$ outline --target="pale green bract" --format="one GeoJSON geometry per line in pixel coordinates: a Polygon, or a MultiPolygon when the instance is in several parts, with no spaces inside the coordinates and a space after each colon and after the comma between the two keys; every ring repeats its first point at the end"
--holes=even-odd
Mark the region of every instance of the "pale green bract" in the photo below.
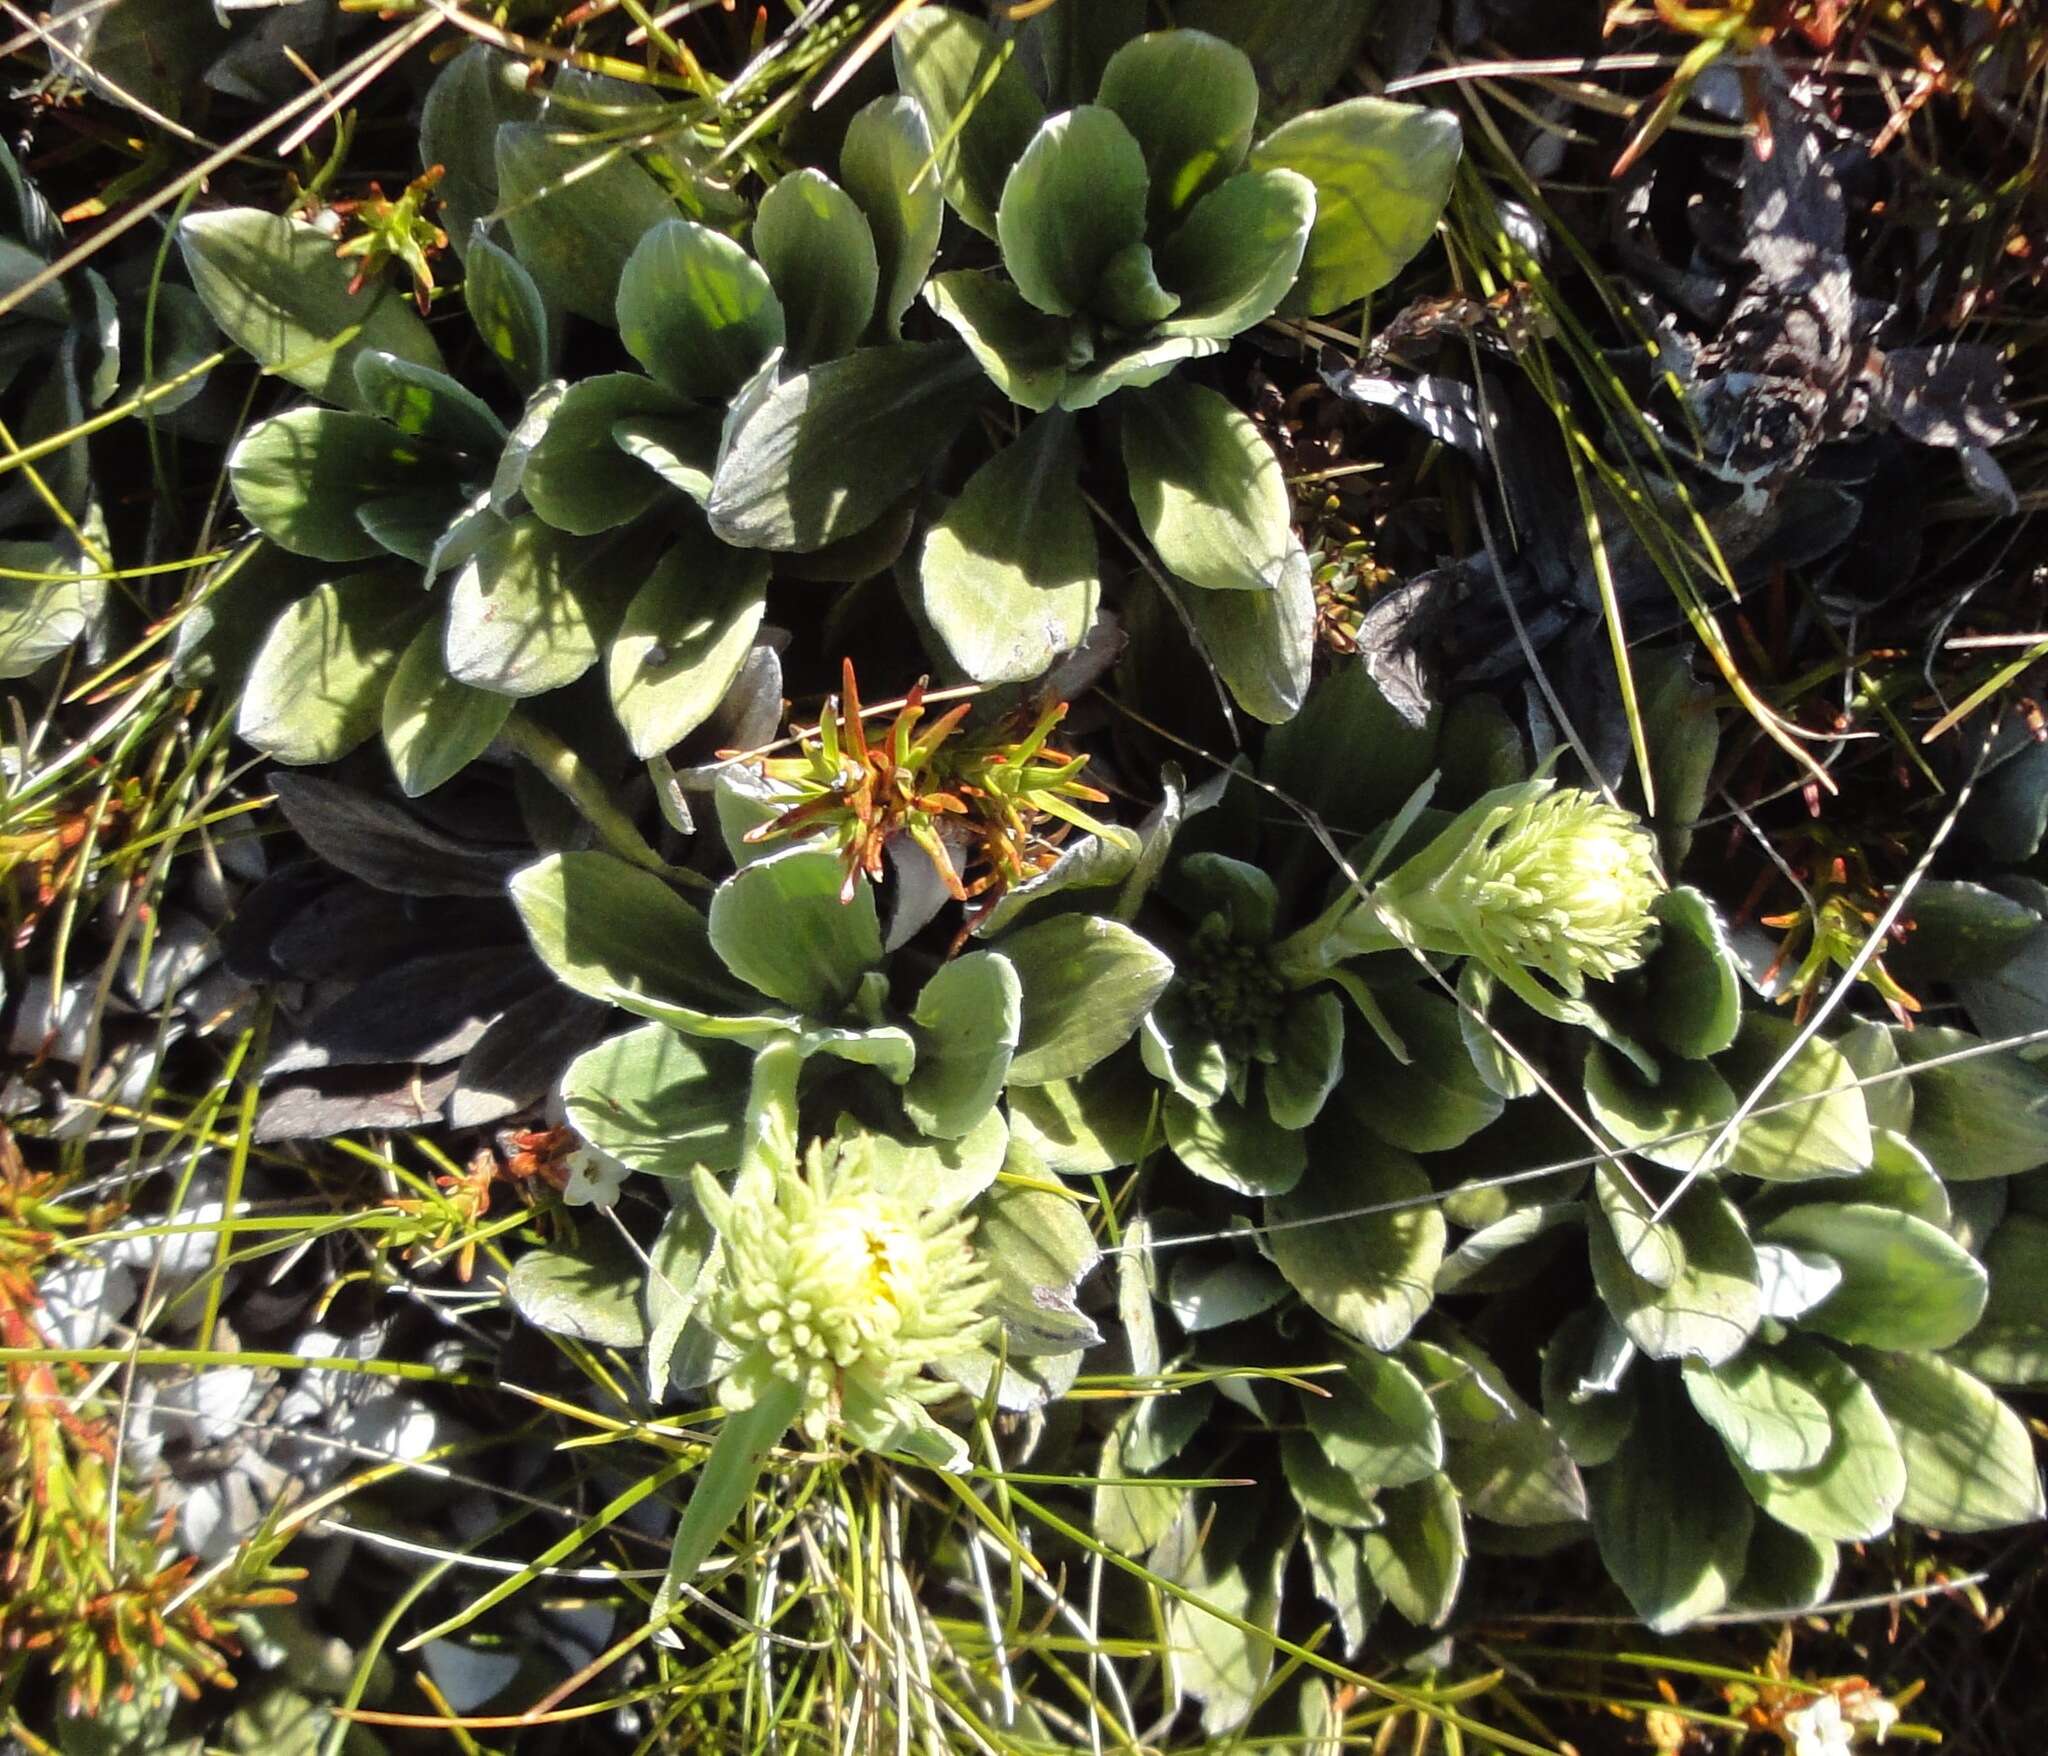
{"type": "Polygon", "coordinates": [[[1335,936],[1347,954],[1385,947],[1403,937],[1425,951],[1473,955],[1495,971],[1539,969],[1574,999],[1582,995],[1586,978],[1606,980],[1640,965],[1647,955],[1655,924],[1650,912],[1664,889],[1651,833],[1631,814],[1587,791],[1538,779],[1490,792],[1459,816],[1430,845],[1372,890],[1371,902],[1348,913],[1335,936]]]}
{"type": "Polygon", "coordinates": [[[955,1384],[920,1379],[926,1366],[989,1338],[996,1321],[983,1310],[995,1289],[971,1243],[972,1226],[954,1207],[926,1207],[877,1189],[859,1146],[812,1144],[801,1167],[749,1170],[729,1195],[701,1169],[696,1178],[698,1198],[720,1235],[723,1271],[706,1313],[710,1328],[739,1352],[717,1387],[727,1411],[751,1408],[783,1382],[798,1387],[800,1400],[794,1422],[814,1444],[836,1431],[870,1450],[894,1449],[930,1425],[921,1405],[958,1393],[955,1384]]]}

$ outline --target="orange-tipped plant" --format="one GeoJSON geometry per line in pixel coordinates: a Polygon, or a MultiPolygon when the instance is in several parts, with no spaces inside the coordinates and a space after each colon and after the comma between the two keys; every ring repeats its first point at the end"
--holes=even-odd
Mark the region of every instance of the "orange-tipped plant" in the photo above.
{"type": "Polygon", "coordinates": [[[1014,721],[1000,722],[987,733],[960,733],[971,706],[961,702],[923,728],[925,679],[909,691],[885,735],[870,739],[851,662],[842,668],[842,690],[808,732],[797,728],[798,756],[755,758],[760,775],[796,801],[744,838],[756,843],[787,835],[828,840],[844,855],[846,876],[841,899],[850,901],[860,875],[880,881],[887,844],[905,835],[930,859],[950,894],[960,901],[986,897],[990,906],[1003,892],[1050,867],[1070,829],[1115,835],[1080,806],[1107,802],[1107,796],[1079,778],[1089,758],[1050,747],[1049,735],[1068,710],[1065,702],[1050,706],[1019,736],[1014,721]]]}

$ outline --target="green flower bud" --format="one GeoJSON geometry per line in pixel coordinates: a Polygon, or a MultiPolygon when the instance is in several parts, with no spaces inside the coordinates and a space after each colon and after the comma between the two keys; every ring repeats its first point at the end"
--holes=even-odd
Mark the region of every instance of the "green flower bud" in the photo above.
{"type": "Polygon", "coordinates": [[[929,1208],[877,1189],[859,1149],[812,1144],[804,1168],[744,1176],[729,1197],[700,1169],[698,1198],[720,1233],[723,1272],[705,1312],[706,1322],[738,1355],[718,1385],[719,1400],[729,1411],[751,1407],[778,1380],[797,1386],[801,1397],[795,1422],[813,1443],[822,1442],[835,1425],[869,1448],[889,1448],[925,1423],[920,1404],[951,1394],[952,1386],[918,1379],[927,1366],[987,1338],[996,1325],[982,1311],[993,1289],[970,1242],[972,1225],[951,1208],[929,1208]]]}
{"type": "Polygon", "coordinates": [[[1590,792],[1539,779],[1494,791],[1461,814],[1429,846],[1372,889],[1370,903],[1355,909],[1338,931],[1354,950],[1378,949],[1399,936],[1430,952],[1473,955],[1495,971],[1541,971],[1574,999],[1582,995],[1586,978],[1608,979],[1643,962],[1654,925],[1651,909],[1664,887],[1656,868],[1654,840],[1638,819],[1590,792]]]}

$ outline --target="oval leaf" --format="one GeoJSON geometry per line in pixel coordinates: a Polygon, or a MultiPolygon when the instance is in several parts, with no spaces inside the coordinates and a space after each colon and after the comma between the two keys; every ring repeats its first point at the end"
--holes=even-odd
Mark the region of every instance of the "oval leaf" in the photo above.
{"type": "Polygon", "coordinates": [[[1128,1041],[1172,977],[1172,963],[1146,940],[1120,922],[1092,915],[1063,915],[1005,935],[998,948],[1014,965],[1023,989],[1018,1046],[1008,1074],[1011,1084],[1032,1085],[1079,1076],[1128,1041]]]}
{"type": "Polygon", "coordinates": [[[236,731],[250,744],[281,761],[300,765],[335,761],[377,732],[386,691],[414,630],[429,608],[415,578],[385,569],[322,585],[279,615],[252,664],[238,712],[236,731]]]}
{"type": "Polygon", "coordinates": [[[719,884],[709,911],[710,942],[732,972],[760,992],[801,1010],[826,1008],[846,1000],[863,973],[882,962],[882,945],[872,887],[859,877],[842,900],[846,870],[832,848],[798,846],[752,862],[719,884]]]}
{"type": "Polygon", "coordinates": [[[1252,169],[1285,168],[1301,173],[1316,186],[1317,214],[1298,279],[1283,309],[1291,313],[1317,315],[1335,311],[1386,285],[1428,240],[1448,199],[1461,150],[1460,130],[1454,114],[1363,96],[1304,114],[1274,130],[1252,150],[1252,169]]]}
{"type": "Polygon", "coordinates": [[[985,462],[926,537],[920,565],[923,605],[932,627],[967,677],[987,683],[1024,681],[1044,673],[1058,657],[1077,648],[1093,623],[1100,595],[1100,574],[1093,523],[1079,485],[1079,445],[1072,417],[1046,414],[1029,424],[1020,438],[985,462]]]}
{"type": "Polygon", "coordinates": [[[1143,529],[1168,570],[1205,590],[1270,590],[1276,587],[1296,545],[1289,498],[1277,456],[1255,426],[1216,391],[1171,379],[1123,398],[1122,444],[1132,500],[1143,529]]]}
{"type": "Polygon", "coordinates": [[[1014,966],[998,952],[974,952],[943,965],[923,987],[912,1014],[918,1045],[917,1063],[903,1091],[906,1114],[926,1134],[947,1140],[964,1135],[990,1112],[1002,1090],[1018,1040],[1021,1023],[1021,985],[1014,966]]]}
{"type": "Polygon", "coordinates": [[[682,398],[724,402],[737,392],[785,338],[785,316],[769,278],[741,246],[707,227],[677,218],[664,222],[640,238],[621,273],[616,309],[621,338],[630,353],[657,383],[682,398]]]}
{"type": "Polygon", "coordinates": [[[1445,1220],[1431,1200],[1431,1182],[1416,1160],[1392,1148],[1346,1135],[1340,1158],[1328,1129],[1318,1140],[1318,1154],[1325,1159],[1293,1191],[1266,1202],[1269,1247],[1275,1264],[1310,1306],[1345,1333],[1383,1352],[1399,1344],[1430,1307],[1446,1240],[1445,1220]]]}
{"type": "Polygon", "coordinates": [[[667,751],[711,717],[746,661],[763,616],[769,567],[766,557],[732,549],[694,525],[678,537],[627,605],[606,660],[613,706],[635,754],[645,760],[667,751]]]}
{"type": "Polygon", "coordinates": [[[786,324],[786,358],[791,365],[804,366],[845,353],[858,341],[873,315],[879,276],[878,254],[867,220],[850,196],[822,172],[803,168],[779,178],[761,199],[752,236],[753,248],[780,301],[786,324]]]}
{"type": "Polygon", "coordinates": [[[430,623],[420,628],[406,649],[382,701],[382,727],[385,746],[402,789],[411,798],[432,791],[480,756],[500,731],[514,704],[508,696],[471,687],[446,675],[440,626],[430,623]]]}

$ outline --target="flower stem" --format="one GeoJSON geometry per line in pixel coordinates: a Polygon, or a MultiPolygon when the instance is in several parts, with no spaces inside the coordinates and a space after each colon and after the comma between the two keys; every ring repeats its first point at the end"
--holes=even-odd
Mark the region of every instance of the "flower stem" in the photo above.
{"type": "Polygon", "coordinates": [[[804,1055],[798,1040],[792,1036],[769,1041],[757,1052],[749,1086],[739,1179],[756,1172],[771,1178],[797,1163],[797,1086],[804,1055]]]}
{"type": "Polygon", "coordinates": [[[610,851],[632,864],[668,880],[701,889],[713,888],[710,880],[696,872],[665,862],[616,803],[603,783],[565,742],[527,715],[516,710],[506,720],[501,734],[508,745],[531,764],[573,803],[610,851]]]}

